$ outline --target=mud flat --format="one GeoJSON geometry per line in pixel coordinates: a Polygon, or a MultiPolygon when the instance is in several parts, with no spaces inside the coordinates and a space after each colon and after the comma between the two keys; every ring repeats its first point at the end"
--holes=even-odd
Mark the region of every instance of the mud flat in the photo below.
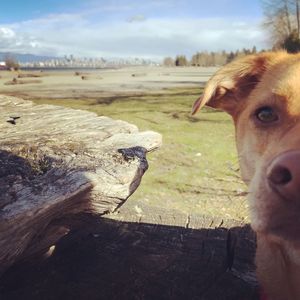
{"type": "Polygon", "coordinates": [[[110,95],[134,93],[154,93],[162,90],[166,88],[183,87],[194,85],[199,85],[207,81],[217,68],[210,68],[188,67],[178,68],[156,67],[133,67],[129,68],[95,70],[87,71],[61,70],[63,71],[28,71],[12,72],[0,71],[0,94],[6,94],[14,96],[20,96],[24,98],[49,98],[53,99],[64,98],[93,98],[106,95],[110,95]],[[26,84],[9,86],[4,83],[21,77],[24,78],[30,76],[39,77],[39,81],[37,83],[30,81],[26,84]]]}

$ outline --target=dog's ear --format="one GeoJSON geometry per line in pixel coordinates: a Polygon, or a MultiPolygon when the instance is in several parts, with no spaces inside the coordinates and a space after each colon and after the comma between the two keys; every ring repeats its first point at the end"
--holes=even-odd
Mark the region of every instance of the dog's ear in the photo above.
{"type": "Polygon", "coordinates": [[[196,100],[191,113],[194,114],[205,105],[215,108],[221,109],[233,115],[237,108],[240,101],[241,100],[249,95],[261,78],[268,66],[268,63],[271,59],[274,53],[264,53],[256,55],[250,55],[234,61],[221,68],[208,82],[201,97],[196,100]]]}

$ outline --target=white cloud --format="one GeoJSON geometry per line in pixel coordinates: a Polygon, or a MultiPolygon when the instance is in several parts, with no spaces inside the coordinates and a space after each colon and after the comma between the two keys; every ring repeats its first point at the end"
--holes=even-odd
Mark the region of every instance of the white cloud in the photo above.
{"type": "Polygon", "coordinates": [[[143,15],[137,15],[130,17],[128,20],[128,22],[132,23],[133,22],[142,22],[146,20],[146,17],[143,15]]]}
{"type": "Polygon", "coordinates": [[[15,37],[15,33],[12,29],[4,27],[0,27],[0,38],[3,39],[9,39],[15,37]]]}
{"type": "Polygon", "coordinates": [[[259,48],[265,47],[265,34],[260,27],[260,20],[231,20],[224,18],[208,18],[204,19],[170,18],[141,18],[135,19],[138,15],[132,18],[132,22],[128,22],[129,19],[109,21],[95,20],[91,21],[83,14],[58,14],[19,23],[0,25],[0,38],[1,50],[10,51],[28,52],[38,54],[53,54],[57,55],[72,54],[82,56],[104,56],[108,57],[123,56],[133,56],[159,58],[166,56],[174,56],[178,54],[185,54],[189,56],[200,50],[234,50],[255,45],[259,48]]]}
{"type": "Polygon", "coordinates": [[[17,52],[31,52],[31,48],[36,48],[38,44],[38,42],[35,37],[31,36],[27,33],[19,33],[12,29],[12,28],[1,26],[0,29],[0,44],[1,46],[0,51],[17,52]]]}

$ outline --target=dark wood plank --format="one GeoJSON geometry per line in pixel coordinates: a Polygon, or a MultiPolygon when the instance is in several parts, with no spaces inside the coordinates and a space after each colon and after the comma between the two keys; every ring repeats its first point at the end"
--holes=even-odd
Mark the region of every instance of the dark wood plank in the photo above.
{"type": "MultiPolygon", "coordinates": [[[[200,216],[190,216],[194,221],[194,229],[186,226],[166,225],[164,219],[165,211],[160,211],[161,218],[154,218],[161,221],[153,224],[145,223],[142,218],[135,222],[131,221],[125,221],[126,216],[117,216],[124,221],[109,219],[101,219],[90,216],[86,217],[88,227],[70,233],[59,242],[53,255],[39,264],[30,262],[17,266],[6,273],[4,280],[0,286],[0,295],[5,299],[19,299],[20,295],[25,299],[169,299],[194,299],[243,300],[258,299],[253,260],[255,245],[254,235],[249,226],[235,222],[223,220],[222,225],[236,224],[234,227],[221,227],[219,220],[215,223],[213,218],[200,216]],[[202,224],[206,224],[207,228],[201,228],[202,224]],[[216,228],[213,224],[219,224],[216,228]]],[[[179,220],[185,219],[184,215],[176,216],[179,220]]]]}

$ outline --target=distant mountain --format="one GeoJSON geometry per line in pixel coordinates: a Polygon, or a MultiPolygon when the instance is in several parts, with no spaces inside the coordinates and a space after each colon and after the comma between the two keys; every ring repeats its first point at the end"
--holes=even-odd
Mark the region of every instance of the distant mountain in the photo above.
{"type": "Polygon", "coordinates": [[[18,62],[23,63],[41,62],[53,59],[56,59],[60,57],[50,56],[44,56],[29,54],[7,53],[9,52],[0,52],[0,61],[4,61],[7,56],[10,56],[16,59],[18,62]]]}

